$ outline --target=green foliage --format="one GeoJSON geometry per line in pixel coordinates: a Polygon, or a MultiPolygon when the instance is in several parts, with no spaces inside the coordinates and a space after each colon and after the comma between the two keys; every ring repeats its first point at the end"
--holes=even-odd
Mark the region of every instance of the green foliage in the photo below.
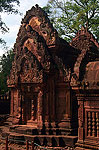
{"type": "Polygon", "coordinates": [[[4,53],[3,55],[0,59],[0,90],[1,90],[0,94],[3,94],[8,91],[7,84],[7,77],[10,73],[10,71],[12,66],[12,62],[14,57],[13,50],[8,51],[5,55],[4,53]]]}
{"type": "Polygon", "coordinates": [[[48,14],[52,23],[54,24],[54,26],[57,30],[60,36],[61,36],[68,41],[69,41],[75,36],[76,32],[80,29],[82,25],[85,26],[87,26],[89,30],[93,33],[95,37],[99,40],[99,1],[97,0],[49,0],[47,5],[44,9],[48,14]]]}
{"type": "MultiPolygon", "coordinates": [[[[2,21],[2,16],[1,18],[2,13],[12,14],[12,13],[16,14],[19,13],[18,9],[16,9],[16,5],[19,6],[19,0],[0,0],[0,32],[4,34],[5,33],[9,31],[9,29],[6,24],[2,21]]],[[[0,44],[4,44],[5,45],[6,44],[4,40],[1,38],[0,39],[0,44]]]]}

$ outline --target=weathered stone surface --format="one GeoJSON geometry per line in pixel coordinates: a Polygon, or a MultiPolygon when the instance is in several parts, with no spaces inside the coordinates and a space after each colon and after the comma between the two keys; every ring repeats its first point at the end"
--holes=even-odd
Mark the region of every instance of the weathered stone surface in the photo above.
{"type": "Polygon", "coordinates": [[[98,52],[99,45],[91,33],[86,29],[83,26],[69,45],[66,41],[58,37],[57,31],[53,27],[48,18],[45,12],[37,5],[27,12],[22,22],[15,45],[14,50],[15,55],[10,75],[7,82],[9,87],[11,87],[11,115],[13,119],[13,124],[19,125],[19,128],[12,130],[15,132],[21,132],[25,134],[29,134],[28,139],[32,133],[35,138],[36,135],[36,140],[40,141],[42,146],[47,140],[49,146],[53,146],[54,140],[57,146],[62,142],[63,146],[70,144],[75,145],[76,139],[75,135],[79,136],[78,137],[78,147],[82,147],[81,144],[82,142],[84,148],[84,143],[86,143],[85,147],[86,149],[86,145],[91,145],[91,140],[93,140],[97,148],[96,139],[99,139],[99,82],[99,76],[98,78],[99,70],[99,50],[98,52]],[[20,128],[19,124],[24,126],[24,130],[20,130],[20,128]],[[27,131],[27,127],[31,126],[32,129],[27,131]],[[42,141],[42,135],[46,140],[42,141]],[[93,81],[91,84],[91,79],[93,81]],[[59,136],[61,138],[56,138],[59,136]],[[87,139],[89,142],[88,144],[87,139]]]}

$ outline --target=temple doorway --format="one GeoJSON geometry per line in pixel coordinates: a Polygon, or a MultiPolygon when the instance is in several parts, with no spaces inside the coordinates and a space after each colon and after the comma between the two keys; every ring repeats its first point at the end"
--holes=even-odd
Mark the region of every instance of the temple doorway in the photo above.
{"type": "Polygon", "coordinates": [[[34,122],[37,122],[37,96],[34,94],[27,94],[24,96],[23,109],[23,116],[24,124],[30,124],[34,122]]]}
{"type": "Polygon", "coordinates": [[[29,98],[27,97],[25,97],[24,102],[24,121],[26,125],[29,119],[30,121],[31,119],[31,108],[32,110],[31,105],[32,107],[31,103],[32,105],[32,101],[29,96],[29,98]]]}

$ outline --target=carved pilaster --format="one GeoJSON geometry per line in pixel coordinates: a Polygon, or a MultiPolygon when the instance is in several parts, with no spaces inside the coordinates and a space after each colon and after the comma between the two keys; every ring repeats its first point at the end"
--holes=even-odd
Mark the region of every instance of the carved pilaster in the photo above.
{"type": "Polygon", "coordinates": [[[54,129],[55,125],[56,127],[55,122],[55,85],[54,80],[52,80],[50,86],[50,104],[51,102],[50,109],[50,113],[51,121],[51,125],[54,129]]]}
{"type": "Polygon", "coordinates": [[[34,120],[34,100],[32,98],[31,103],[32,103],[31,110],[31,120],[34,120]]]}
{"type": "Polygon", "coordinates": [[[44,95],[46,95],[44,100],[45,104],[44,106],[45,108],[44,107],[45,111],[45,120],[44,118],[46,128],[50,127],[49,126],[49,92],[45,92],[47,93],[44,95]]]}
{"type": "Polygon", "coordinates": [[[22,91],[18,90],[18,108],[17,113],[18,111],[17,118],[18,120],[19,118],[19,123],[20,123],[22,115],[21,117],[22,113],[21,115],[21,92],[22,91]]]}
{"type": "Polygon", "coordinates": [[[46,96],[46,110],[45,121],[49,121],[49,100],[48,96],[49,98],[49,93],[47,91],[46,96]]]}
{"type": "Polygon", "coordinates": [[[66,94],[66,112],[65,116],[66,118],[70,118],[71,116],[71,108],[70,95],[70,91],[67,91],[66,94]]]}
{"type": "Polygon", "coordinates": [[[78,121],[79,125],[78,132],[78,140],[79,142],[83,142],[84,138],[84,99],[79,97],[78,100],[79,109],[78,110],[78,121]]]}
{"type": "Polygon", "coordinates": [[[21,105],[22,109],[22,122],[24,125],[24,98],[25,97],[21,96],[22,106],[21,105]]]}
{"type": "Polygon", "coordinates": [[[14,114],[14,90],[11,90],[11,102],[10,106],[11,104],[11,108],[10,115],[13,116],[14,114]]]}
{"type": "Polygon", "coordinates": [[[11,99],[11,104],[12,102],[11,107],[11,114],[13,117],[13,122],[12,120],[13,124],[19,124],[20,123],[21,115],[21,106],[20,102],[21,102],[20,90],[15,88],[10,92],[12,92],[11,99]]]}
{"type": "Polygon", "coordinates": [[[38,94],[38,107],[37,105],[38,109],[38,126],[41,127],[42,127],[42,121],[43,123],[42,116],[42,106],[43,96],[43,92],[40,90],[38,94]]]}

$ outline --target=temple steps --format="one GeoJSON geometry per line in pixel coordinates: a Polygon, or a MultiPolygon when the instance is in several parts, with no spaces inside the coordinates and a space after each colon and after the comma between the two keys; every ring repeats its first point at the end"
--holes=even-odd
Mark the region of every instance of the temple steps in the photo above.
{"type": "Polygon", "coordinates": [[[78,143],[76,143],[76,149],[74,150],[99,150],[99,144],[96,144],[94,141],[94,144],[90,142],[88,143],[85,142],[84,144],[78,143]]]}
{"type": "Polygon", "coordinates": [[[5,120],[4,125],[5,126],[11,126],[12,124],[12,117],[11,116],[7,116],[9,117],[5,120]]]}
{"type": "Polygon", "coordinates": [[[11,126],[7,129],[6,130],[7,126],[4,131],[3,129],[2,136],[4,138],[8,137],[9,141],[11,141],[15,143],[25,143],[27,139],[29,142],[34,141],[34,143],[35,143],[42,146],[55,147],[63,147],[67,146],[74,147],[78,137],[77,136],[73,136],[61,134],[59,131],[59,135],[56,135],[56,129],[51,129],[53,130],[49,132],[50,128],[48,129],[46,129],[46,133],[42,131],[44,129],[38,129],[31,127],[33,126],[21,125],[14,125],[12,126],[11,126]]]}
{"type": "Polygon", "coordinates": [[[61,135],[31,135],[21,134],[14,132],[9,132],[5,134],[3,132],[2,136],[4,137],[8,136],[9,141],[13,141],[15,143],[25,143],[26,140],[31,141],[29,142],[34,141],[34,143],[35,143],[42,146],[50,146],[54,147],[58,146],[57,147],[61,146],[65,147],[66,146],[71,146],[73,147],[77,141],[77,136],[73,136],[61,135]]]}
{"type": "Polygon", "coordinates": [[[61,135],[54,135],[56,134],[52,135],[47,134],[43,135],[39,133],[41,133],[40,129],[38,132],[38,130],[34,128],[33,130],[33,128],[24,126],[25,127],[21,126],[11,126],[9,130],[9,131],[2,132],[2,137],[4,138],[8,137],[9,141],[13,141],[15,143],[25,143],[26,141],[27,140],[31,142],[31,141],[35,141],[33,142],[35,143],[42,146],[57,147],[61,147],[70,146],[74,147],[74,146],[77,141],[77,136],[61,135]]]}
{"type": "Polygon", "coordinates": [[[42,135],[40,134],[45,135],[70,135],[70,133],[74,133],[76,131],[72,129],[58,128],[48,128],[44,129],[43,127],[43,129],[37,128],[39,129],[35,128],[31,127],[32,126],[22,125],[13,125],[12,127],[11,125],[9,131],[11,132],[15,132],[21,134],[36,135],[42,135]]]}
{"type": "Polygon", "coordinates": [[[11,132],[15,132],[21,134],[35,135],[39,134],[38,133],[37,129],[32,127],[33,128],[29,127],[25,126],[26,125],[22,126],[17,125],[19,126],[14,125],[16,126],[11,126],[9,130],[11,132]]]}

